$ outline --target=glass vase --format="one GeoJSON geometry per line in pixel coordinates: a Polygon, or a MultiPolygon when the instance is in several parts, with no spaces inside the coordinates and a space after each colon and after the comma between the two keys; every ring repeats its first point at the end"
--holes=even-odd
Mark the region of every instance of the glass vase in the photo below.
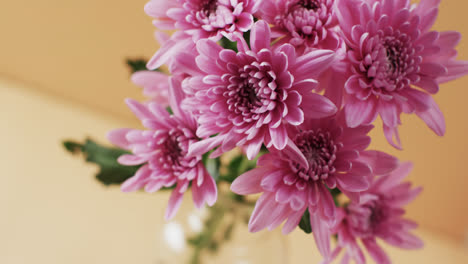
{"type": "Polygon", "coordinates": [[[253,203],[233,194],[228,190],[220,189],[218,201],[213,207],[207,207],[200,210],[194,208],[190,201],[185,201],[175,218],[161,226],[158,232],[158,256],[155,263],[160,264],[250,264],[264,263],[275,264],[288,264],[287,245],[287,237],[281,233],[281,227],[271,231],[266,230],[255,233],[250,233],[247,226],[248,220],[253,209],[253,203]]]}

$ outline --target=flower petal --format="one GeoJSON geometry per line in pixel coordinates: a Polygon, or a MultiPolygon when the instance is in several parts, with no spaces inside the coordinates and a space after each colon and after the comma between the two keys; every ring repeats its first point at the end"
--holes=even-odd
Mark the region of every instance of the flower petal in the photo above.
{"type": "Polygon", "coordinates": [[[363,101],[358,99],[353,96],[350,96],[348,101],[345,106],[345,113],[347,125],[352,128],[362,125],[365,121],[374,119],[371,116],[375,116],[376,112],[376,101],[371,99],[363,101]]]}
{"type": "Polygon", "coordinates": [[[429,107],[427,110],[423,111],[416,111],[416,114],[425,122],[427,126],[433,130],[437,135],[442,136],[445,134],[446,126],[444,117],[442,113],[437,104],[432,97],[428,97],[429,103],[429,107]]]}
{"type": "Polygon", "coordinates": [[[338,184],[340,190],[342,189],[351,192],[359,192],[364,191],[368,189],[370,185],[368,180],[367,177],[358,174],[348,173],[347,174],[336,176],[338,184]]]}
{"type": "Polygon", "coordinates": [[[252,51],[257,52],[258,52],[262,49],[271,47],[270,46],[270,29],[268,24],[263,20],[259,20],[259,21],[255,23],[251,30],[250,38],[250,42],[252,51]]]}
{"type": "Polygon", "coordinates": [[[130,143],[127,139],[126,136],[128,132],[132,131],[132,129],[126,128],[121,128],[123,129],[118,129],[111,131],[107,134],[107,139],[115,145],[121,148],[128,149],[130,148],[130,143]]]}
{"type": "Polygon", "coordinates": [[[309,208],[310,216],[310,222],[313,232],[314,237],[317,247],[319,251],[325,259],[329,259],[330,255],[330,240],[331,232],[329,227],[327,226],[326,222],[321,219],[318,214],[309,208]]]}
{"type": "Polygon", "coordinates": [[[263,188],[261,187],[262,177],[268,178],[270,175],[266,174],[267,170],[263,168],[256,168],[251,170],[250,170],[237,177],[231,185],[230,189],[235,193],[242,195],[246,195],[258,193],[262,192],[263,188]]]}
{"type": "Polygon", "coordinates": [[[303,95],[301,107],[305,113],[303,114],[309,118],[315,118],[315,119],[327,117],[335,114],[338,110],[334,103],[327,98],[321,95],[313,93],[303,95]]]}
{"type": "Polygon", "coordinates": [[[376,263],[383,264],[391,264],[391,262],[388,256],[380,246],[378,246],[374,238],[370,238],[372,239],[363,239],[362,241],[371,256],[376,262],[376,263]]]}
{"type": "Polygon", "coordinates": [[[180,207],[181,204],[183,199],[183,194],[185,193],[180,193],[179,190],[180,183],[178,183],[177,187],[173,190],[169,200],[169,202],[166,210],[165,217],[166,220],[169,220],[173,218],[180,207]]]}
{"type": "Polygon", "coordinates": [[[389,173],[394,170],[398,167],[399,163],[398,159],[395,157],[380,151],[372,150],[367,150],[369,151],[364,151],[360,153],[361,160],[368,164],[372,169],[374,175],[383,175],[389,173]]]}

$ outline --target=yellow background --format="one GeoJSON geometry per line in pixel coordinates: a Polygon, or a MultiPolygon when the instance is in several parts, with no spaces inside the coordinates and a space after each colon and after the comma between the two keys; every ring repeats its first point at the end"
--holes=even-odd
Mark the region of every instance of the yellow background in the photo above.
{"type": "MultiPolygon", "coordinates": [[[[92,179],[95,169],[66,154],[59,145],[62,138],[83,138],[89,135],[104,142],[105,132],[113,128],[138,125],[123,103],[125,97],[141,98],[140,89],[131,84],[124,59],[128,57],[150,57],[157,48],[150,19],[143,12],[144,0],[122,1],[98,0],[65,1],[67,0],[24,1],[3,1],[0,6],[0,88],[1,146],[0,163],[2,170],[0,200],[0,263],[14,264],[27,263],[150,263],[154,255],[160,253],[154,245],[156,227],[162,220],[167,195],[122,194],[116,189],[106,189],[92,179]]],[[[424,186],[425,191],[408,209],[408,215],[421,223],[421,233],[426,239],[427,249],[416,252],[391,251],[396,263],[411,263],[427,258],[433,261],[451,257],[446,263],[467,263],[465,242],[468,234],[467,171],[468,157],[467,90],[468,77],[443,85],[436,99],[445,115],[447,123],[447,135],[442,138],[437,137],[418,118],[405,116],[400,131],[405,151],[394,150],[385,142],[379,123],[372,133],[374,140],[373,147],[396,155],[403,160],[411,160],[416,164],[411,179],[415,184],[424,186]]],[[[457,30],[468,36],[467,1],[443,0],[435,30],[457,30]]],[[[292,254],[296,260],[314,255],[308,250],[313,247],[312,237],[295,232],[289,239],[293,249],[292,254]]],[[[459,58],[468,60],[468,37],[458,45],[459,58]]]]}

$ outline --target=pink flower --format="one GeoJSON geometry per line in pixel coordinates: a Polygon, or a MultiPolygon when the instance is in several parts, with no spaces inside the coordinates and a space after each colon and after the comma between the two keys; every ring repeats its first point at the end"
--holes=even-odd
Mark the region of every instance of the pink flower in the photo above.
{"type": "Polygon", "coordinates": [[[336,258],[342,249],[345,249],[342,263],[349,263],[352,258],[358,264],[366,263],[364,255],[357,241],[360,240],[376,263],[386,264],[391,262],[389,258],[382,249],[376,242],[376,238],[380,238],[389,244],[404,249],[416,249],[423,246],[422,241],[410,233],[410,230],[416,228],[417,224],[412,221],[402,218],[405,212],[402,207],[412,201],[421,191],[421,187],[412,189],[409,182],[402,183],[401,180],[412,170],[412,163],[403,163],[395,170],[389,174],[380,177],[376,177],[368,191],[361,194],[361,203],[352,202],[345,208],[339,211],[339,222],[336,228],[336,232],[338,235],[338,244],[333,253],[333,258],[336,258]]]}
{"type": "MultiPolygon", "coordinates": [[[[157,66],[151,69],[158,69],[162,64],[166,64],[170,73],[174,76],[177,76],[178,79],[182,80],[187,77],[186,73],[180,71],[175,64],[175,57],[179,55],[183,52],[192,52],[196,53],[196,49],[195,44],[188,35],[183,32],[176,32],[170,36],[165,32],[160,31],[156,31],[155,36],[161,48],[156,52],[159,61],[157,66]]],[[[148,67],[153,62],[150,60],[146,66],[148,67]]],[[[153,61],[155,57],[154,56],[152,59],[153,61]]]]}
{"type": "Polygon", "coordinates": [[[172,218],[179,207],[184,193],[189,187],[190,183],[194,202],[197,207],[201,207],[206,202],[209,206],[213,205],[217,198],[217,191],[216,184],[203,165],[201,156],[187,156],[189,146],[198,140],[195,134],[197,125],[194,118],[180,109],[180,103],[184,96],[178,81],[171,77],[169,89],[170,106],[174,114],[170,115],[163,107],[154,102],[146,104],[141,104],[133,100],[127,100],[128,105],[148,130],[122,129],[111,131],[108,135],[109,140],[116,145],[124,149],[130,150],[132,154],[123,155],[117,160],[124,165],[143,165],[133,176],[122,184],[121,189],[125,192],[135,191],[145,187],[146,192],[155,192],[164,187],[176,186],[171,195],[166,213],[166,219],[172,218]]]}
{"type": "Polygon", "coordinates": [[[280,151],[274,149],[259,158],[256,168],[241,175],[233,182],[231,189],[236,193],[243,195],[258,193],[263,193],[257,202],[249,223],[250,231],[255,232],[267,227],[271,230],[286,221],[283,227],[283,233],[291,232],[298,224],[305,211],[309,210],[312,228],[317,245],[321,253],[325,256],[329,256],[329,248],[330,228],[335,224],[335,205],[332,197],[328,189],[337,188],[355,200],[359,200],[359,192],[367,190],[370,184],[369,177],[373,171],[388,172],[394,169],[397,165],[397,159],[382,152],[366,150],[371,140],[367,133],[372,129],[372,125],[360,126],[356,128],[350,128],[345,125],[344,117],[340,116],[320,119],[308,119],[301,125],[297,127],[290,127],[289,131],[291,138],[284,149],[280,151]]]}
{"type": "Polygon", "coordinates": [[[160,29],[178,29],[183,31],[176,32],[161,48],[148,63],[148,68],[153,69],[158,68],[165,63],[175,54],[200,39],[210,38],[215,41],[219,40],[223,36],[232,40],[236,34],[241,34],[249,30],[253,24],[253,15],[258,9],[261,0],[159,0],[151,0],[145,7],[146,13],[155,18],[154,25],[160,29]]]}
{"type": "Polygon", "coordinates": [[[138,71],[133,74],[131,78],[132,82],[139,86],[143,87],[143,94],[148,97],[154,102],[159,104],[164,107],[167,107],[169,104],[168,94],[169,90],[169,76],[163,73],[152,71],[138,71]]]}
{"type": "Polygon", "coordinates": [[[335,60],[331,67],[322,73],[318,78],[319,85],[316,91],[320,92],[324,91],[324,95],[328,98],[340,109],[343,103],[344,84],[346,83],[347,74],[349,65],[346,59],[347,55],[347,46],[343,38],[339,38],[339,42],[338,45],[334,51],[335,53],[335,60]]]}
{"type": "Polygon", "coordinates": [[[334,29],[337,25],[337,21],[334,15],[334,0],[274,0],[264,2],[260,9],[261,18],[273,25],[272,32],[273,37],[278,39],[278,44],[289,43],[296,47],[298,53],[301,54],[308,48],[321,48],[335,50],[339,44],[339,37],[334,29]]]}
{"type": "Polygon", "coordinates": [[[185,82],[186,93],[191,94],[184,102],[185,108],[197,114],[197,119],[200,125],[197,131],[198,136],[205,139],[192,145],[189,152],[198,156],[220,146],[211,156],[217,156],[237,146],[244,146],[248,159],[253,159],[258,153],[263,143],[269,147],[273,146],[278,149],[284,149],[289,138],[286,129],[287,124],[300,125],[304,120],[304,116],[319,118],[332,115],[336,112],[336,107],[331,101],[320,95],[312,93],[317,83],[315,78],[333,62],[333,51],[317,50],[297,57],[293,46],[286,44],[276,49],[270,49],[270,27],[263,21],[258,21],[252,28],[250,39],[251,50],[241,38],[238,43],[239,52],[222,48],[212,40],[201,40],[196,44],[200,54],[196,59],[196,66],[193,65],[194,58],[188,55],[178,57],[180,65],[185,65],[194,75],[185,82]]]}
{"type": "Polygon", "coordinates": [[[271,28],[274,46],[278,46],[287,43],[293,45],[298,55],[303,54],[317,48],[335,50],[335,59],[332,65],[317,78],[319,85],[316,90],[318,92],[325,90],[327,97],[340,109],[342,102],[342,91],[344,86],[348,63],[345,62],[346,54],[346,45],[343,38],[339,34],[338,22],[335,14],[335,0],[275,0],[264,2],[260,9],[260,18],[273,25],[272,30],[271,28]]]}
{"type": "Polygon", "coordinates": [[[417,6],[412,6],[408,0],[337,0],[337,13],[340,25],[347,42],[349,51],[347,55],[350,65],[351,73],[345,85],[346,99],[345,111],[348,125],[352,127],[373,122],[378,114],[383,121],[385,135],[390,144],[397,148],[401,148],[397,127],[400,123],[400,113],[415,113],[438,135],[443,135],[445,131],[445,123],[443,115],[431,95],[437,93],[439,89],[439,84],[465,75],[468,71],[468,62],[455,60],[456,54],[455,47],[460,39],[460,34],[456,32],[438,32],[430,30],[437,16],[439,0],[422,0],[417,6]]]}

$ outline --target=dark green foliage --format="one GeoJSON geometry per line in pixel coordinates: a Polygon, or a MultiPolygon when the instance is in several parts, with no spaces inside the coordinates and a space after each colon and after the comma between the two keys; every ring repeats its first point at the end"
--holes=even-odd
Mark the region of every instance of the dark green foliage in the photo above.
{"type": "Polygon", "coordinates": [[[106,185],[117,185],[122,183],[129,178],[133,176],[140,166],[123,166],[116,161],[118,157],[124,154],[128,154],[129,152],[118,148],[108,147],[98,144],[91,139],[87,139],[84,143],[80,143],[72,141],[64,141],[63,144],[66,149],[73,154],[84,154],[86,162],[97,164],[100,169],[96,176],[97,180],[106,185]]]}
{"type": "Polygon", "coordinates": [[[225,176],[222,178],[231,183],[240,175],[241,169],[241,165],[243,161],[246,158],[242,155],[239,155],[237,156],[231,160],[228,166],[228,171],[225,176]]]}
{"type": "Polygon", "coordinates": [[[224,37],[220,40],[219,44],[225,49],[230,49],[236,52],[238,52],[237,46],[237,42],[233,42],[231,41],[225,37],[224,37]]]}
{"type": "Polygon", "coordinates": [[[127,65],[130,69],[131,73],[134,73],[138,71],[142,71],[147,70],[146,66],[147,62],[145,59],[126,59],[126,63],[127,65]]]}
{"type": "Polygon", "coordinates": [[[243,37],[248,45],[250,47],[248,48],[252,48],[250,46],[250,32],[252,31],[248,31],[243,33],[243,37]]]}
{"type": "Polygon", "coordinates": [[[340,204],[338,198],[342,192],[337,188],[335,188],[330,190],[329,190],[332,195],[333,198],[336,206],[339,207],[340,207],[340,204]]]}
{"type": "Polygon", "coordinates": [[[216,159],[207,159],[205,163],[204,163],[206,168],[209,173],[215,180],[216,181],[218,180],[220,176],[220,172],[219,172],[221,164],[221,162],[219,158],[214,158],[216,159]]]}
{"type": "MultiPolygon", "coordinates": [[[[142,58],[130,59],[130,58],[125,60],[127,65],[130,69],[131,73],[134,73],[138,71],[147,71],[148,69],[146,68],[147,60],[142,58]]],[[[159,69],[155,69],[154,71],[160,71],[159,69]]]]}
{"type": "MultiPolygon", "coordinates": [[[[238,52],[237,43],[237,42],[230,41],[230,40],[223,36],[219,42],[219,44],[225,49],[230,49],[236,52],[236,53],[238,52]]],[[[243,37],[250,49],[250,31],[248,31],[243,33],[243,37]]]]}
{"type": "MultiPolygon", "coordinates": [[[[303,215],[299,224],[299,226],[305,233],[309,234],[312,232],[312,228],[310,224],[310,215],[308,210],[306,210],[303,215]]],[[[333,189],[329,189],[330,192],[333,197],[336,206],[339,207],[340,207],[340,203],[338,201],[338,197],[341,193],[341,191],[337,188],[333,189]]]]}
{"type": "Polygon", "coordinates": [[[299,226],[306,234],[310,234],[312,231],[311,225],[310,222],[310,215],[308,210],[306,210],[303,215],[299,224],[299,226]]]}
{"type": "Polygon", "coordinates": [[[232,159],[228,165],[227,168],[227,173],[222,175],[221,174],[221,179],[224,181],[231,183],[240,175],[254,168],[255,168],[257,159],[252,160],[248,160],[246,156],[242,154],[240,154],[232,159]]]}
{"type": "Polygon", "coordinates": [[[209,158],[209,156],[212,152],[213,151],[206,153],[202,156],[202,161],[209,174],[216,180],[214,181],[218,181],[220,174],[219,169],[220,171],[221,162],[219,158],[215,158],[213,159],[209,158]]]}

